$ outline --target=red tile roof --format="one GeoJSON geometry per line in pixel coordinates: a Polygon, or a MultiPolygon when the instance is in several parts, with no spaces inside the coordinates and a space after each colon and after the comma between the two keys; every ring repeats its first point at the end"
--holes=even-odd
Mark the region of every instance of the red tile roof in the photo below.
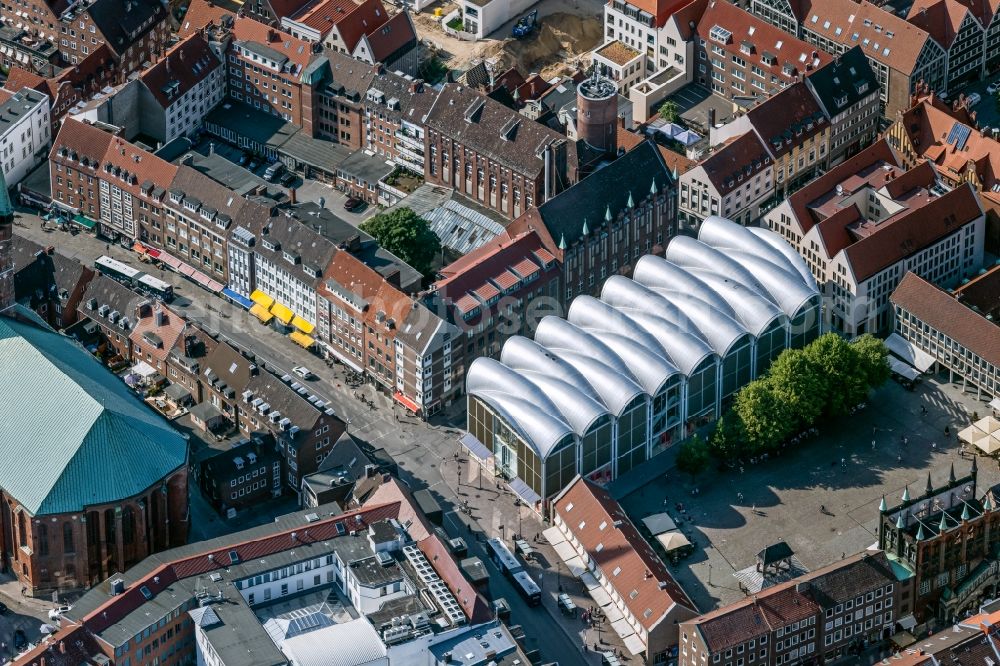
{"type": "Polygon", "coordinates": [[[289,19],[319,31],[324,37],[336,28],[348,51],[352,52],[362,36],[376,29],[388,20],[388,15],[380,0],[317,0],[304,7],[289,19]]]}
{"type": "Polygon", "coordinates": [[[476,287],[471,290],[481,301],[487,301],[492,298],[499,296],[500,292],[493,284],[486,282],[476,287]]]}
{"type": "Polygon", "coordinates": [[[916,0],[911,7],[907,17],[908,22],[926,31],[941,45],[947,49],[951,47],[957,37],[965,17],[970,13],[970,9],[955,0],[916,0]]]}
{"type": "Polygon", "coordinates": [[[930,35],[924,30],[889,12],[866,1],[858,3],[853,0],[802,0],[802,23],[808,30],[849,48],[860,43],[866,56],[908,76],[912,74],[920,54],[930,35]]]}
{"type": "Polygon", "coordinates": [[[704,168],[708,178],[719,192],[723,196],[743,185],[748,180],[772,165],[771,157],[754,132],[749,131],[718,148],[699,165],[704,168]]]}
{"type": "Polygon", "coordinates": [[[678,622],[688,619],[696,613],[696,607],[635,527],[622,508],[604,489],[579,476],[554,502],[554,510],[600,569],[604,577],[617,591],[622,601],[637,621],[648,631],[663,620],[668,613],[679,611],[678,622]]]}
{"type": "Polygon", "coordinates": [[[965,225],[983,214],[978,197],[970,185],[966,183],[941,196],[932,198],[924,205],[903,211],[879,224],[871,234],[859,239],[848,247],[845,251],[853,269],[855,279],[860,282],[869,278],[885,268],[961,229],[965,225]]]}
{"type": "Polygon", "coordinates": [[[224,19],[235,20],[235,13],[221,6],[215,4],[210,0],[192,0],[183,18],[177,35],[183,39],[210,25],[221,26],[224,19]]]}
{"type": "MultiPolygon", "coordinates": [[[[690,0],[627,0],[627,4],[646,12],[656,18],[656,28],[662,27],[669,16],[687,5],[690,0]]],[[[608,5],[612,4],[609,0],[608,5]]]]}
{"type": "Polygon", "coordinates": [[[937,165],[946,179],[956,182],[972,177],[979,182],[984,194],[989,195],[991,190],[1000,180],[1000,143],[968,125],[968,118],[962,110],[955,112],[933,96],[923,97],[914,107],[905,112],[899,122],[899,127],[909,138],[916,151],[937,165]],[[968,139],[960,146],[954,141],[947,141],[956,125],[965,125],[968,130],[968,139]]]}
{"type": "Polygon", "coordinates": [[[812,136],[820,134],[829,124],[815,98],[804,83],[798,82],[786,88],[763,103],[749,110],[747,114],[751,124],[756,130],[769,153],[776,159],[791,151],[794,146],[803,144],[812,136]]]}
{"type": "Polygon", "coordinates": [[[492,282],[496,284],[502,291],[506,291],[511,288],[519,282],[520,278],[509,270],[506,270],[499,275],[493,278],[492,282]]]}
{"type": "Polygon", "coordinates": [[[476,624],[488,621],[492,618],[492,612],[487,603],[474,586],[464,575],[447,547],[436,534],[431,534],[428,538],[418,541],[417,546],[432,565],[441,579],[445,583],[472,624],[476,624]]]}
{"type": "Polygon", "coordinates": [[[159,311],[163,313],[163,325],[157,325],[155,312],[150,311],[149,316],[141,317],[134,325],[129,337],[133,343],[158,361],[165,361],[186,327],[186,322],[182,317],[161,304],[157,304],[159,311]],[[145,337],[146,333],[158,336],[160,340],[160,345],[156,346],[145,337]]]}
{"type": "Polygon", "coordinates": [[[367,31],[367,39],[370,46],[372,58],[376,62],[383,62],[387,60],[394,54],[408,44],[413,43],[418,39],[415,27],[409,13],[404,11],[398,13],[376,29],[367,31]]]}
{"type": "Polygon", "coordinates": [[[897,166],[901,164],[886,140],[882,139],[811,181],[788,198],[789,203],[802,229],[803,234],[807,233],[821,218],[810,210],[810,206],[823,196],[835,191],[837,185],[858,173],[877,165],[886,164],[897,166]]]}
{"type": "Polygon", "coordinates": [[[50,153],[50,159],[63,159],[58,157],[59,152],[64,148],[77,155],[77,160],[87,157],[96,167],[104,163],[104,157],[115,137],[111,134],[89,124],[81,122],[72,118],[67,118],[63,121],[58,133],[55,138],[50,153]]]}
{"type": "Polygon", "coordinates": [[[942,290],[912,273],[907,273],[889,298],[891,302],[907,310],[934,329],[941,332],[955,340],[996,367],[1000,367],[1000,326],[994,321],[987,320],[983,315],[972,310],[946,291],[942,290]]]}
{"type": "MultiPolygon", "coordinates": [[[[712,0],[708,5],[696,27],[697,35],[706,41],[706,49],[711,53],[712,47],[721,47],[731,56],[735,56],[751,62],[780,80],[789,83],[833,60],[832,56],[774,26],[725,0],[712,0]],[[712,28],[718,26],[732,33],[727,43],[722,43],[711,36],[712,28]],[[773,65],[764,61],[764,53],[774,56],[773,65]],[[749,55],[743,51],[744,41],[751,46],[749,55]],[[786,64],[793,68],[789,73],[784,71],[786,64]]],[[[778,88],[767,81],[768,88],[778,88]]]]}
{"type": "Polygon", "coordinates": [[[177,175],[178,167],[116,136],[110,144],[101,165],[108,164],[128,172],[134,176],[133,185],[138,189],[145,181],[150,181],[166,189],[177,175]]]}
{"type": "Polygon", "coordinates": [[[540,266],[530,258],[525,258],[511,267],[512,271],[523,278],[526,278],[537,273],[540,269],[540,266]]]}
{"type": "Polygon", "coordinates": [[[200,33],[194,33],[169,49],[160,60],[142,73],[139,77],[164,110],[205,79],[221,65],[219,59],[210,48],[208,43],[200,33]]]}

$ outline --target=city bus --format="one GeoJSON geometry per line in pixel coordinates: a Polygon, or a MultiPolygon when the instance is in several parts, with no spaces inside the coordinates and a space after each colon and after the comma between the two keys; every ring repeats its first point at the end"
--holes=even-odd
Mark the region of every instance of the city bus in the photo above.
{"type": "Polygon", "coordinates": [[[143,272],[131,267],[124,263],[107,256],[101,256],[95,262],[95,266],[102,274],[115,279],[131,287],[137,286],[137,280],[145,274],[143,272]]]}
{"type": "Polygon", "coordinates": [[[520,562],[503,541],[497,538],[489,538],[487,542],[487,548],[491,560],[497,567],[511,582],[521,596],[532,606],[541,605],[541,588],[525,570],[520,562]]]}
{"type": "Polygon", "coordinates": [[[143,274],[137,281],[136,287],[138,290],[165,302],[170,302],[174,296],[172,285],[159,279],[147,274],[143,274]]]}

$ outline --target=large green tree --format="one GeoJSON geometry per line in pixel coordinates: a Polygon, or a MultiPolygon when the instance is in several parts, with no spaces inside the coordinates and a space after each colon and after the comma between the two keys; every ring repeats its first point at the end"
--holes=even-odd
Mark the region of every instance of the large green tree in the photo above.
{"type": "Polygon", "coordinates": [[[717,458],[721,460],[734,460],[744,454],[745,445],[742,421],[731,411],[723,415],[718,421],[709,441],[709,451],[717,458]]]}
{"type": "Polygon", "coordinates": [[[696,435],[683,443],[682,443],[677,453],[676,461],[676,465],[679,470],[692,476],[696,476],[706,470],[710,463],[711,456],[708,444],[700,437],[696,435]]]}
{"type": "Polygon", "coordinates": [[[785,404],[793,419],[799,427],[811,425],[820,417],[824,409],[827,386],[825,375],[818,371],[802,349],[785,349],[771,365],[768,372],[770,386],[778,398],[785,404]]]}
{"type": "Polygon", "coordinates": [[[857,355],[850,343],[835,333],[827,333],[805,347],[804,354],[827,381],[826,402],[824,410],[827,415],[836,416],[846,414],[855,405],[862,401],[868,390],[868,376],[859,370],[857,364],[857,355]]]}
{"type": "Polygon", "coordinates": [[[361,224],[360,229],[374,237],[380,245],[401,258],[426,277],[433,275],[435,259],[441,250],[440,240],[429,227],[427,221],[408,208],[403,207],[391,211],[380,213],[361,224]]]}
{"type": "Polygon", "coordinates": [[[675,122],[679,116],[679,110],[677,104],[671,100],[666,100],[660,107],[658,111],[659,117],[669,123],[675,122]]]}
{"type": "Polygon", "coordinates": [[[748,384],[738,393],[733,408],[734,413],[741,423],[746,447],[745,452],[750,455],[756,455],[774,450],[793,433],[797,423],[792,412],[775,391],[772,382],[765,378],[748,384]]]}
{"type": "Polygon", "coordinates": [[[859,372],[864,375],[869,388],[875,388],[886,382],[891,375],[891,371],[888,360],[889,352],[883,341],[869,334],[865,334],[852,341],[852,347],[856,355],[859,372]]]}

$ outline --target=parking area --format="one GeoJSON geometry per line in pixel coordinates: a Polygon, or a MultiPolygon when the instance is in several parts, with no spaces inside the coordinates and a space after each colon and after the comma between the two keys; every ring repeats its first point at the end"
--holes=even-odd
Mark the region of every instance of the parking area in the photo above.
{"type": "MultiPolygon", "coordinates": [[[[693,481],[672,469],[621,500],[633,521],[666,510],[680,523],[679,527],[694,545],[694,553],[670,568],[700,609],[710,608],[744,598],[733,572],[756,564],[756,554],[767,546],[785,540],[806,569],[811,570],[867,548],[877,541],[876,529],[879,504],[883,495],[891,505],[900,498],[905,487],[923,490],[929,470],[937,486],[946,481],[952,464],[960,477],[970,471],[971,459],[963,456],[954,435],[969,422],[972,412],[986,413],[986,407],[951,384],[926,381],[911,393],[892,381],[874,393],[863,411],[821,427],[819,436],[764,463],[714,470],[693,481]]],[[[979,458],[979,492],[1000,481],[998,466],[993,460],[979,458]]]]}
{"type": "Polygon", "coordinates": [[[982,129],[988,128],[1000,130],[1000,105],[996,93],[990,94],[986,89],[992,84],[1000,81],[1000,72],[986,79],[972,83],[960,91],[968,96],[974,92],[980,95],[981,101],[972,108],[976,113],[979,126],[982,129]]]}
{"type": "MultiPolygon", "coordinates": [[[[290,190],[295,188],[296,202],[319,202],[322,198],[324,207],[355,227],[378,212],[378,207],[366,204],[352,211],[345,210],[344,205],[348,198],[346,194],[325,183],[292,173],[292,177],[282,182],[282,175],[272,182],[266,179],[267,163],[260,160],[253,160],[241,149],[217,138],[205,136],[189,152],[197,152],[194,167],[237,192],[243,192],[255,186],[265,185],[270,191],[290,197],[290,190]]],[[[185,153],[176,159],[178,163],[184,159],[185,153]]]]}

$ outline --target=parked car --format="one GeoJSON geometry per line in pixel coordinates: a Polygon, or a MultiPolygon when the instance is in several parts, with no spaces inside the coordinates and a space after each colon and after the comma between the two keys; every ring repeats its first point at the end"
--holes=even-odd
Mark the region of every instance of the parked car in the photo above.
{"type": "Polygon", "coordinates": [[[49,619],[55,621],[60,619],[63,614],[71,610],[72,606],[67,605],[63,605],[49,610],[48,615],[49,619]]]}
{"type": "Polygon", "coordinates": [[[344,209],[348,211],[352,212],[359,209],[364,205],[364,201],[362,199],[354,197],[349,197],[344,203],[344,209]]]}
{"type": "Polygon", "coordinates": [[[972,92],[966,97],[967,103],[967,108],[971,108],[979,104],[982,99],[980,94],[976,92],[972,92]]]}
{"type": "Polygon", "coordinates": [[[256,170],[259,165],[257,161],[251,161],[246,167],[247,170],[253,172],[256,170]]]}
{"type": "Polygon", "coordinates": [[[293,368],[293,373],[303,379],[308,380],[314,378],[314,374],[310,370],[303,366],[297,366],[293,368]]]}
{"type": "Polygon", "coordinates": [[[994,81],[988,85],[987,89],[987,93],[993,95],[1000,91],[1000,81],[994,81]]]}
{"type": "Polygon", "coordinates": [[[239,165],[243,166],[247,164],[249,162],[250,158],[246,153],[241,153],[238,161],[239,165]]]}
{"type": "Polygon", "coordinates": [[[19,652],[23,651],[28,645],[28,641],[26,635],[23,630],[19,629],[14,631],[13,638],[13,644],[16,651],[19,652]]]}
{"type": "Polygon", "coordinates": [[[297,177],[293,172],[287,172],[280,178],[280,182],[283,186],[287,187],[294,183],[297,177]]]}

